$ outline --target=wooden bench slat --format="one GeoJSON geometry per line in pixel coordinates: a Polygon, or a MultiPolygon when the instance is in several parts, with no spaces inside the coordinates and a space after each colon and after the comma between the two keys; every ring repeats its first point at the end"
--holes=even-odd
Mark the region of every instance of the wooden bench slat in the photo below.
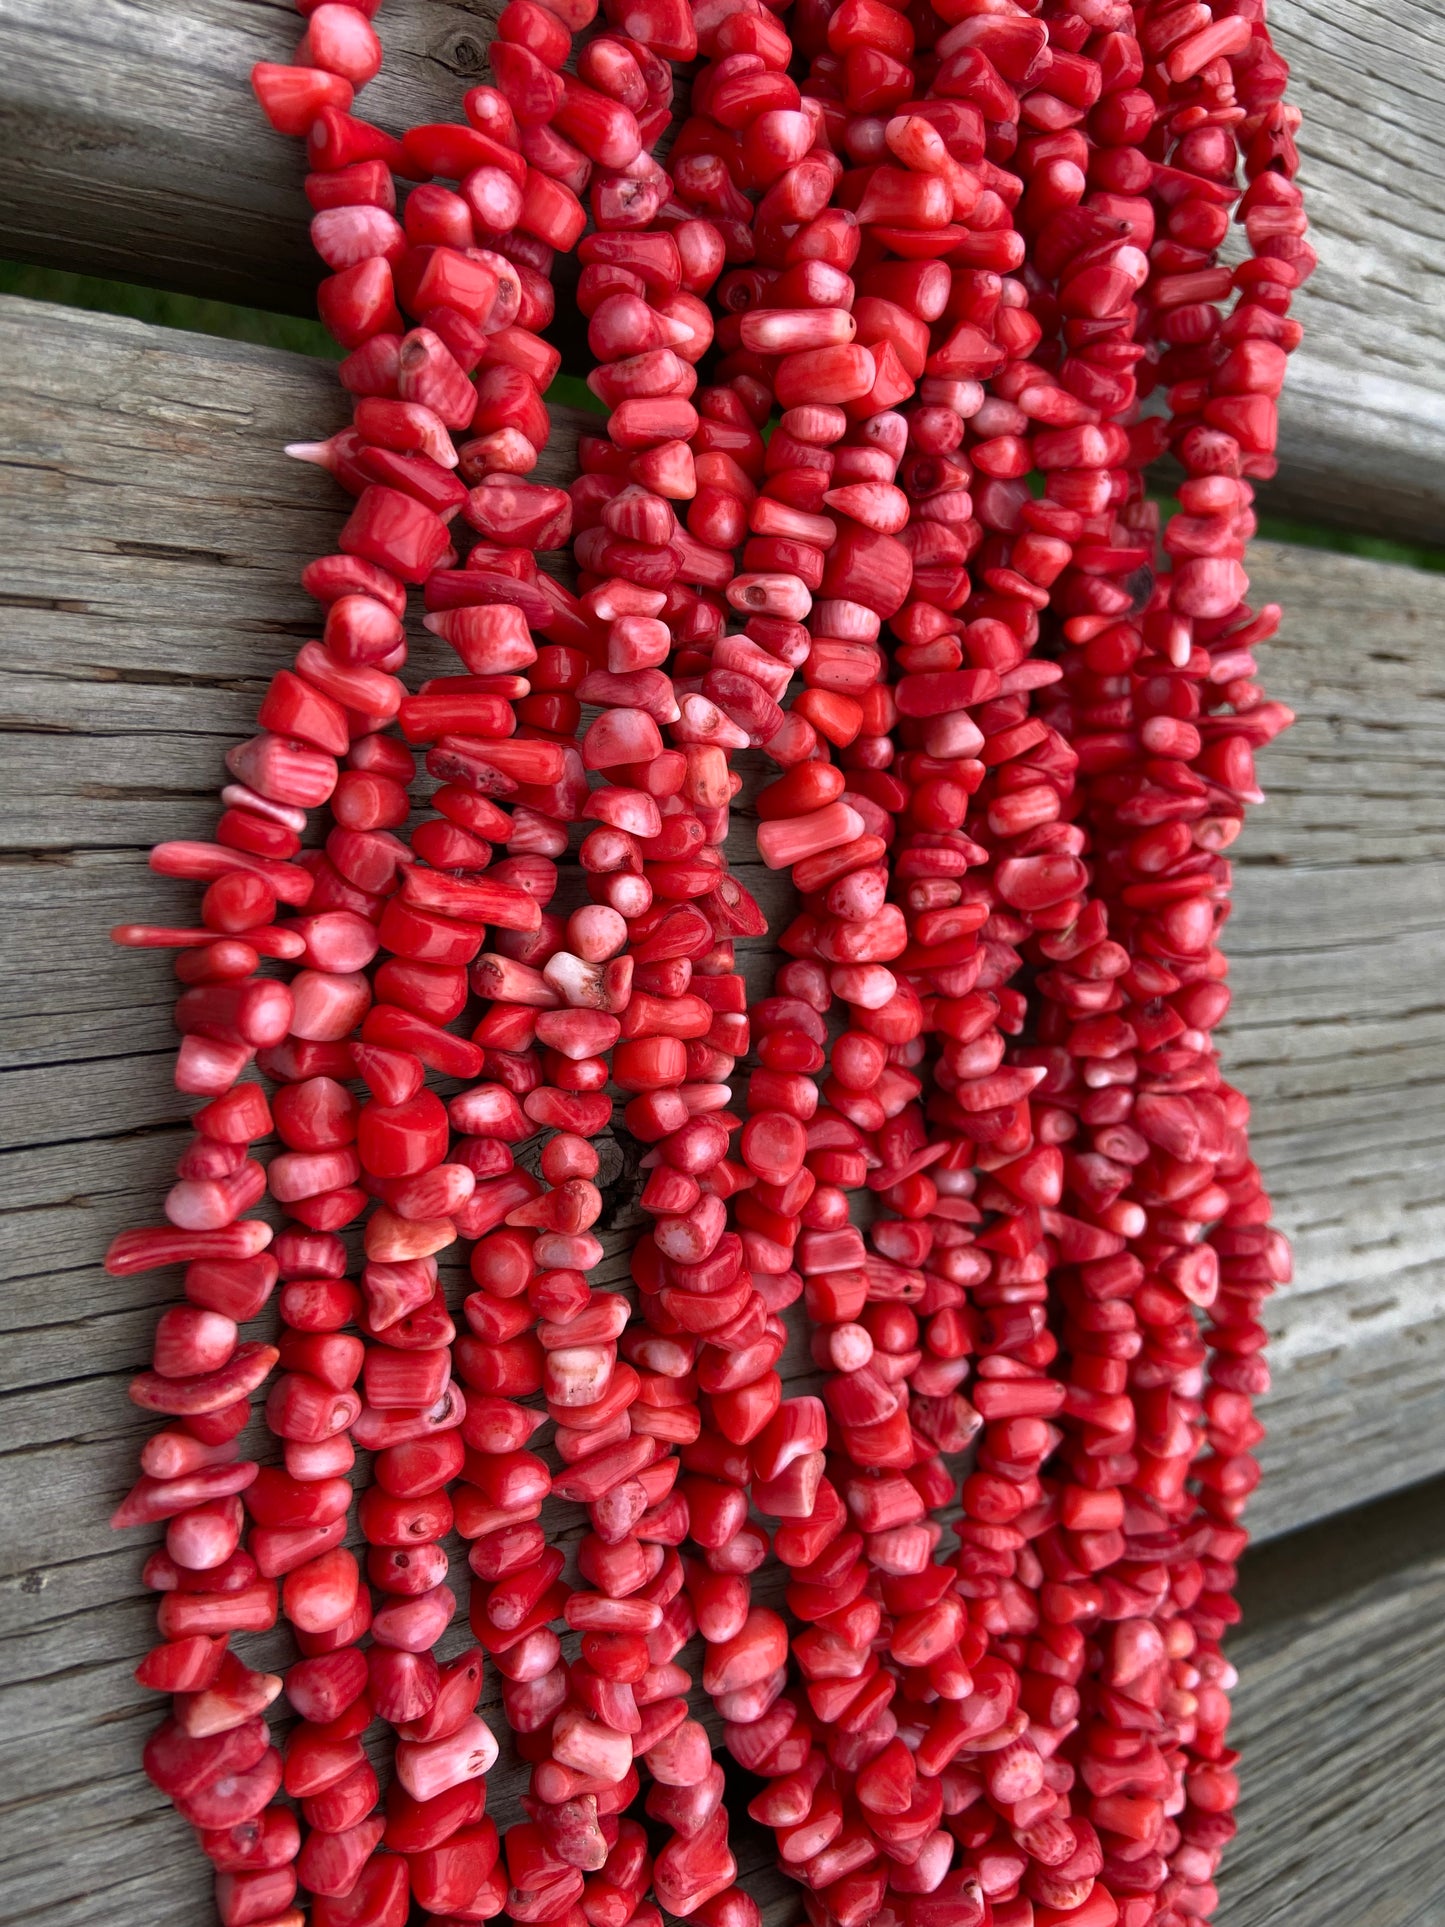
{"type": "Polygon", "coordinates": [[[1281,412],[1281,475],[1266,496],[1271,509],[1438,544],[1442,529],[1442,452],[1445,448],[1445,320],[1434,284],[1445,227],[1445,119],[1440,110],[1445,51],[1438,0],[1407,0],[1399,6],[1363,0],[1342,8],[1330,0],[1269,0],[1270,30],[1292,68],[1290,98],[1303,112],[1301,182],[1320,266],[1293,310],[1305,327],[1305,345],[1292,360],[1281,412]]]}
{"type": "MultiPolygon", "coordinates": [[[[302,359],[102,317],[0,302],[0,432],[19,462],[0,471],[0,598],[11,676],[1,712],[27,748],[20,791],[3,802],[13,860],[0,868],[0,1015],[5,1025],[0,1174],[6,1232],[0,1373],[0,1482],[7,1518],[0,1624],[16,1687],[3,1714],[19,1741],[0,1768],[17,1838],[46,1837],[63,1805],[68,1849],[26,1885],[31,1916],[82,1927],[102,1884],[119,1927],[177,1927],[198,1917],[205,1879],[189,1840],[134,1764],[156,1705],[128,1677],[150,1634],[134,1545],[110,1543],[103,1527],[149,1424],[123,1395],[173,1278],[106,1279],[96,1259],[114,1230],[155,1216],[187,1109],[169,1088],[171,979],[162,958],[111,950],[103,934],[114,920],[181,912],[191,892],[144,869],[143,845],[154,835],[207,829],[223,745],[248,726],[263,682],[314,626],[295,579],[301,560],[333,541],[341,502],[330,481],[279,454],[299,417],[324,427],[337,410],[328,369],[302,359]]],[[[1445,582],[1387,566],[1265,546],[1256,558],[1260,589],[1288,607],[1284,638],[1265,652],[1268,679],[1302,716],[1265,762],[1272,799],[1241,843],[1239,909],[1230,934],[1242,1017],[1229,1035],[1229,1063],[1259,1102],[1258,1148],[1298,1247],[1300,1281],[1274,1304],[1276,1390],[1267,1403],[1266,1479],[1250,1521],[1265,1537],[1445,1466],[1445,1319],[1434,1309],[1445,1225],[1440,1078],[1445,1058],[1434,963],[1445,913],[1445,827],[1432,773],[1440,765],[1438,648],[1445,582]]],[[[1258,1702],[1246,1663],[1243,1720],[1286,1732],[1310,1676],[1276,1660],[1258,1702]]],[[[747,1880],[779,1927],[796,1903],[750,1847],[747,1880]]],[[[1421,1598],[1412,1581],[1381,1639],[1415,1640],[1421,1598]]],[[[625,1213],[599,1277],[622,1281],[631,1219],[625,1213]]],[[[1253,1884],[1230,1916],[1244,1927],[1269,1918],[1253,1884]]],[[[777,927],[787,912],[779,883],[754,872],[777,927]]],[[[497,1776],[494,1811],[508,1812],[518,1785],[510,1769],[497,1776]]],[[[791,1382],[807,1365],[801,1333],[784,1361],[791,1382]]]]}
{"type": "MultiPolygon", "coordinates": [[[[1430,310],[1415,310],[1422,332],[1421,360],[1413,378],[1362,372],[1361,363],[1374,339],[1368,318],[1356,323],[1352,348],[1349,334],[1314,336],[1292,357],[1279,410],[1279,471],[1275,480],[1258,485],[1260,506],[1266,513],[1373,532],[1394,540],[1439,546],[1445,527],[1445,352],[1437,353],[1429,342],[1430,310]]],[[[1321,267],[1298,304],[1299,317],[1312,329],[1323,302],[1311,294],[1336,273],[1327,236],[1321,244],[1321,267]]]]}
{"type": "MultiPolygon", "coordinates": [[[[1225,1855],[1219,1917],[1234,1927],[1266,1927],[1295,1912],[1322,1927],[1357,1927],[1364,1920],[1433,1922],[1445,1904],[1437,1822],[1445,1787],[1445,1750],[1437,1699],[1438,1629],[1445,1606],[1445,1496],[1438,1484],[1339,1519],[1248,1554],[1240,1580],[1245,1622],[1227,1649],[1240,1674],[1230,1738],[1243,1751],[1240,1835],[1225,1855]]],[[[0,1633],[9,1663],[0,1699],[11,1743],[0,1763],[0,1791],[9,1819],[0,1872],[28,1903],[17,1919],[91,1927],[96,1891],[106,1892],[106,1917],[124,1927],[189,1927],[208,1904],[206,1870],[191,1835],[135,1767],[159,1704],[130,1681],[128,1657],[148,1636],[149,1606],[133,1587],[133,1557],[113,1551],[76,1558],[48,1576],[45,1590],[0,1590],[0,1633]],[[62,1812],[66,1851],[43,1851],[62,1812]],[[36,1619],[37,1596],[50,1618],[36,1619]]],[[[765,1927],[791,1927],[801,1917],[796,1893],[771,1864],[767,1842],[741,1814],[742,1797],[730,1801],[742,1885],[764,1908],[765,1927]]],[[[489,1810],[502,1826],[516,1816],[523,1777],[508,1748],[489,1779],[489,1810]]],[[[283,1666],[289,1657],[280,1634],[245,1641],[247,1659],[257,1666],[283,1666]]],[[[495,1676],[484,1691],[482,1711],[495,1719],[495,1676]]]]}
{"type": "MultiPolygon", "coordinates": [[[[309,211],[299,188],[303,158],[296,142],[269,130],[250,91],[249,72],[256,61],[290,62],[301,32],[294,7],[260,0],[189,0],[175,8],[156,0],[96,0],[71,16],[42,0],[6,0],[0,31],[0,236],[5,251],[29,260],[246,304],[310,314],[318,272],[307,234],[309,211]]],[[[387,53],[382,73],[362,94],[358,111],[393,132],[425,119],[457,119],[464,89],[488,77],[485,55],[501,0],[389,0],[379,26],[387,53]]]]}
{"type": "Polygon", "coordinates": [[[1439,1815],[1445,1796],[1445,1728],[1438,1690],[1440,1624],[1445,1608],[1445,1489],[1438,1483],[1277,1543],[1245,1558],[1240,1589],[1245,1623],[1226,1649],[1241,1674],[1229,1742],[1242,1750],[1239,1836],[1225,1854],[1217,1919],[1229,1927],[1269,1927],[1286,1920],[1309,1920],[1313,1927],[1414,1927],[1445,1918],[1445,1860],[1440,1853],[1439,1815]]]}
{"type": "MultiPolygon", "coordinates": [[[[248,0],[188,0],[177,10],[154,0],[94,0],[72,19],[49,0],[8,0],[0,14],[0,251],[38,262],[277,309],[311,313],[317,267],[308,241],[298,145],[264,126],[246,80],[254,60],[289,60],[298,32],[291,7],[248,0]]],[[[1308,339],[1292,370],[1281,413],[1281,477],[1265,494],[1275,510],[1436,541],[1445,519],[1445,320],[1430,284],[1445,232],[1438,182],[1445,171],[1445,45],[1433,5],[1337,7],[1332,0],[1276,0],[1270,12],[1280,48],[1294,64],[1293,97],[1304,111],[1304,176],[1321,267],[1297,305],[1308,339]]],[[[379,24],[388,55],[381,77],[362,94],[362,111],[387,128],[458,115],[462,91],[486,74],[484,53],[501,0],[389,0],[379,24]]]]}
{"type": "MultiPolygon", "coordinates": [[[[338,409],[327,369],[303,358],[13,301],[0,307],[0,410],[22,466],[0,472],[0,504],[8,529],[10,686],[3,712],[24,755],[1,817],[16,860],[0,869],[0,939],[6,1043],[0,1133],[29,1189],[14,1197],[8,1271],[41,1326],[45,1275],[88,1278],[110,1233],[153,1209],[163,1158],[151,1133],[176,1125],[185,1111],[170,1086],[170,977],[162,959],[112,950],[104,934],[116,920],[185,914],[190,892],[145,870],[143,849],[156,835],[207,834],[223,746],[250,725],[260,688],[313,625],[295,578],[301,559],[333,541],[341,498],[328,478],[279,454],[299,413],[326,424],[338,409]],[[80,1145],[37,1192],[47,1146],[80,1145]]],[[[1229,1062],[1259,1103],[1259,1150],[1299,1249],[1299,1282],[1279,1299],[1267,1478],[1254,1515],[1266,1534],[1445,1466],[1445,1326],[1431,1299],[1445,1237],[1445,1187],[1436,1148],[1445,1131],[1445,1027],[1435,982],[1445,906],[1445,816],[1436,781],[1445,716],[1436,669],[1445,583],[1411,570],[1264,545],[1256,560],[1260,596],[1279,596],[1290,613],[1266,669],[1301,718],[1267,758],[1271,798],[1240,844],[1239,909],[1230,931],[1241,1017],[1229,1034],[1229,1062]],[[1344,1461],[1319,1453],[1320,1427],[1353,1443],[1344,1461]],[[1386,1372],[1401,1374],[1401,1397],[1382,1401],[1377,1386],[1386,1372]]],[[[748,873],[778,928],[788,913],[785,886],[750,863],[748,873]]],[[[423,636],[416,668],[443,668],[446,654],[423,636]]],[[[734,854],[749,860],[749,826],[740,810],[734,854]]],[[[767,962],[757,945],[748,969],[761,989],[767,962]]],[[[117,1374],[135,1362],[124,1346],[107,1363],[117,1374]]]]}

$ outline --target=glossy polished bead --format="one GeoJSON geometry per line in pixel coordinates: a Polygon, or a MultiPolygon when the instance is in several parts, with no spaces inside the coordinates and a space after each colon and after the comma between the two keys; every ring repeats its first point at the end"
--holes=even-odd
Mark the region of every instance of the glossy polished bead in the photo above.
{"type": "Polygon", "coordinates": [[[358,1119],[357,1145],[364,1167],[378,1177],[402,1178],[427,1169],[443,1158],[449,1141],[449,1121],[442,1101],[429,1091],[421,1091],[401,1104],[387,1106],[371,1102],[362,1106],[358,1119]]]}

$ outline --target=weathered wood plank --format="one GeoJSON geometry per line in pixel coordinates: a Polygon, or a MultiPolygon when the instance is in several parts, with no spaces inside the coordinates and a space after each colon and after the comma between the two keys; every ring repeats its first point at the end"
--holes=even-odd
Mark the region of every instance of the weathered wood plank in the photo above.
{"type": "MultiPolygon", "coordinates": [[[[330,374],[300,359],[11,302],[0,306],[0,442],[20,455],[0,471],[0,511],[10,532],[0,578],[11,678],[2,711],[50,756],[45,806],[11,832],[18,847],[0,871],[0,1013],[5,1021],[5,1306],[0,1354],[0,1490],[7,1495],[0,1634],[20,1694],[11,1713],[16,1830],[44,1830],[61,1803],[80,1846],[25,1892],[20,1918],[86,1922],[103,1884],[118,1921],[194,1921],[204,1887],[187,1839],[134,1769],[138,1738],[152,1715],[128,1674],[148,1635],[135,1550],[107,1544],[103,1519],[129,1478],[143,1424],[123,1395],[170,1279],[106,1280],[95,1262],[113,1230],[154,1214],[185,1110],[170,1088],[165,960],[110,951],[102,932],[124,914],[171,914],[187,893],[146,871],[139,846],[156,833],[205,828],[222,745],[245,727],[260,686],[309,628],[295,570],[333,535],[339,502],[326,481],[278,455],[299,416],[326,419],[330,374]],[[88,757],[104,754],[105,796],[86,795],[88,757]]],[[[1292,611],[1265,671],[1302,717],[1267,760],[1273,798],[1241,843],[1239,910],[1231,933],[1242,1016],[1230,1032],[1230,1064],[1259,1103],[1259,1151],[1299,1247],[1300,1282],[1278,1300],[1266,1481],[1252,1518],[1265,1535],[1445,1466],[1445,1322],[1436,1311],[1445,1208],[1437,1145],[1445,1135],[1437,958],[1445,915],[1439,657],[1445,584],[1385,566],[1267,547],[1257,557],[1261,588],[1292,611]]]]}
{"type": "Polygon", "coordinates": [[[1445,52],[1440,0],[1359,0],[1344,9],[1327,0],[1274,0],[1268,11],[1277,44],[1293,66],[1291,97],[1303,112],[1301,178],[1320,266],[1295,307],[1306,331],[1305,346],[1293,361],[1281,410],[1280,478],[1268,493],[1269,506],[1304,516],[1437,542],[1441,534],[1441,451],[1445,444],[1445,316],[1431,290],[1445,229],[1445,118],[1440,109],[1445,52]]]}
{"type": "MultiPolygon", "coordinates": [[[[254,60],[288,60],[298,36],[288,0],[189,0],[180,12],[158,0],[96,0],[74,17],[44,0],[4,0],[0,7],[0,250],[33,261],[275,308],[310,312],[317,270],[307,237],[297,146],[264,126],[246,79],[254,60]]],[[[1279,510],[1436,540],[1445,496],[1445,324],[1430,283],[1445,230],[1445,126],[1439,110],[1445,66],[1438,0],[1387,8],[1378,0],[1343,10],[1326,0],[1277,0],[1271,11],[1278,43],[1294,65],[1294,96],[1304,113],[1304,175],[1321,266],[1298,305],[1308,333],[1282,404],[1281,478],[1267,493],[1279,510]]],[[[480,77],[500,0],[390,0],[380,23],[388,57],[381,77],[363,94],[362,111],[388,128],[457,115],[462,91],[480,77]]]]}
{"type": "Polygon", "coordinates": [[[1445,1489],[1438,1483],[1359,1513],[1348,1514],[1247,1556],[1241,1575],[1242,1629],[1227,1650],[1241,1673],[1230,1739],[1243,1750],[1239,1836],[1225,1855],[1217,1917],[1222,1927],[1275,1927],[1278,1922],[1309,1920],[1316,1927],[1431,1927],[1445,1916],[1445,1861],[1440,1853],[1439,1815],[1445,1795],[1445,1728],[1437,1686],[1441,1616],[1445,1609],[1445,1489]]]}
{"type": "MultiPolygon", "coordinates": [[[[288,0],[197,0],[177,10],[160,0],[99,0],[71,17],[40,0],[5,0],[0,25],[0,201],[6,210],[0,230],[4,251],[26,259],[261,306],[310,313],[318,272],[307,234],[309,211],[299,189],[303,158],[296,142],[271,132],[250,92],[249,73],[255,61],[290,61],[299,37],[299,18],[288,0]]],[[[380,27],[387,52],[383,72],[361,97],[360,112],[393,131],[425,120],[457,118],[464,89],[486,77],[484,51],[501,8],[484,0],[390,0],[380,27]]]]}
{"type": "MultiPolygon", "coordinates": [[[[1445,1789],[1445,1751],[1435,1683],[1440,1616],[1445,1607],[1445,1494],[1437,1484],[1265,1547],[1247,1556],[1240,1583],[1246,1623],[1229,1648],[1240,1674],[1231,1739],[1244,1750],[1240,1835],[1225,1857],[1219,1918],[1231,1927],[1266,1927],[1297,1914],[1327,1927],[1432,1927],[1445,1903],[1436,1821],[1445,1789]]],[[[105,1889],[108,1919],[154,1926],[194,1922],[206,1908],[206,1879],[188,1832],[133,1768],[155,1706],[130,1683],[125,1657],[144,1636],[148,1614],[123,1557],[77,1559],[46,1577],[51,1624],[34,1629],[25,1614],[36,1592],[0,1587],[8,1747],[0,1778],[12,1840],[29,1824],[43,1829],[63,1802],[67,1852],[40,1857],[0,1844],[0,1870],[23,1905],[6,1920],[90,1923],[94,1892],[105,1889]],[[106,1644],[77,1648],[77,1635],[99,1626],[106,1644]]],[[[769,1865],[766,1846],[743,1821],[734,1838],[746,1888],[765,1906],[766,1927],[783,1927],[799,1918],[796,1895],[769,1865]]],[[[501,1821],[515,1816],[521,1773],[505,1755],[490,1781],[489,1807],[501,1821]]],[[[284,1663],[284,1651],[254,1639],[247,1654],[258,1665],[284,1663]]]]}
{"type": "MultiPolygon", "coordinates": [[[[5,816],[18,859],[0,871],[7,1079],[0,1143],[29,1148],[99,1138],[118,1181],[76,1185],[68,1173],[12,1216],[13,1274],[86,1274],[102,1242],[144,1198],[158,1159],[139,1133],[177,1124],[183,1110],[169,1086],[169,973],[160,959],[112,951],[103,932],[124,915],[178,911],[187,893],[144,870],[140,847],[158,834],[205,833],[222,746],[246,726],[261,685],[308,630],[308,607],[294,584],[298,559],[329,541],[340,499],[326,477],[281,460],[277,446],[299,418],[326,423],[334,406],[328,372],[297,358],[52,309],[36,330],[35,310],[14,302],[0,313],[0,396],[19,461],[0,472],[0,497],[13,535],[7,716],[35,750],[5,816]]],[[[1300,1254],[1300,1284],[1279,1299],[1271,1471],[1257,1510],[1266,1531],[1396,1482],[1398,1442],[1407,1437],[1417,1477],[1445,1462],[1439,1386],[1445,1339],[1433,1291],[1445,1221],[1436,1145],[1445,1132],[1438,1094],[1445,1053],[1436,964],[1445,912],[1445,823],[1437,786],[1444,710],[1436,666],[1445,595],[1436,579],[1384,566],[1267,546],[1260,551],[1261,588],[1292,612],[1268,668],[1301,719],[1270,755],[1271,800],[1242,841],[1239,910],[1232,932],[1242,1015],[1230,1034],[1231,1062],[1261,1104],[1260,1143],[1300,1254]],[[1353,1436],[1345,1493],[1313,1450],[1320,1423],[1353,1436]],[[1381,1372],[1399,1373],[1400,1399],[1383,1405],[1372,1392],[1381,1372]]],[[[751,873],[778,919],[787,913],[775,882],[751,873]]]]}

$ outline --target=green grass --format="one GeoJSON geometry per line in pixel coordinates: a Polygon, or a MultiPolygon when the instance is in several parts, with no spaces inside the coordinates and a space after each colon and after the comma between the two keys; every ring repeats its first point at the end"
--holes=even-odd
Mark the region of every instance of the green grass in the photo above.
{"type": "Polygon", "coordinates": [[[338,360],[342,353],[320,322],[61,270],[0,260],[0,293],[130,317],[157,325],[183,329],[338,360]]]}
{"type": "Polygon", "coordinates": [[[1445,548],[1398,542],[1376,535],[1317,525],[1295,519],[1266,514],[1259,515],[1259,535],[1266,539],[1410,566],[1431,572],[1445,572],[1445,548]]]}
{"type": "Polygon", "coordinates": [[[587,385],[583,378],[559,372],[547,392],[547,399],[558,405],[603,418],[608,412],[605,406],[587,385]]]}
{"type": "MultiPolygon", "coordinates": [[[[161,326],[176,327],[337,360],[342,353],[318,321],[48,268],[0,260],[0,293],[127,316],[161,326]]],[[[1397,542],[1381,537],[1267,514],[1260,515],[1259,534],[1270,540],[1400,564],[1434,572],[1445,572],[1445,548],[1397,542]]],[[[559,374],[549,391],[549,400],[599,417],[607,411],[578,376],[559,374]]]]}
{"type": "MultiPolygon", "coordinates": [[[[160,326],[173,327],[336,360],[343,354],[321,322],[49,268],[0,260],[0,293],[130,317],[160,326]]],[[[556,404],[601,416],[608,412],[580,377],[559,373],[547,394],[556,404]]]]}

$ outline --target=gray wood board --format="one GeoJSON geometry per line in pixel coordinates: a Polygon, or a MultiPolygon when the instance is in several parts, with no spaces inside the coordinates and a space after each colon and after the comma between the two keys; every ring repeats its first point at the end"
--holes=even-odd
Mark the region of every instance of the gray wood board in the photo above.
{"type": "MultiPolygon", "coordinates": [[[[170,1087],[172,978],[162,957],[112,950],[104,934],[115,920],[182,913],[189,892],[147,872],[143,850],[154,837],[207,831],[223,747],[248,730],[263,683],[315,626],[295,573],[333,541],[342,500],[324,475],[284,460],[283,440],[326,431],[340,416],[329,370],[303,359],[108,318],[0,302],[0,514],[10,535],[0,572],[6,660],[0,1007],[5,1039],[0,1176],[6,1216],[0,1388],[0,1482],[5,1520],[0,1613],[13,1747],[0,1777],[16,1831],[37,1838],[64,1802],[72,1854],[13,1866],[7,1921],[86,1922],[104,1886],[116,1920],[158,1927],[194,1918],[202,1883],[188,1840],[136,1771],[138,1741],[155,1712],[128,1672],[149,1641],[150,1612],[138,1584],[140,1533],[111,1543],[103,1521],[130,1478],[145,1422],[123,1395],[171,1279],[108,1280],[97,1261],[114,1230],[154,1219],[187,1109],[170,1087]]],[[[1258,587],[1292,611],[1264,669],[1302,718],[1265,761],[1273,798],[1246,835],[1232,945],[1242,1017],[1231,1027],[1230,1063],[1259,1104],[1258,1145],[1299,1250],[1300,1282],[1278,1299],[1268,1475],[1252,1520],[1266,1536],[1445,1467],[1445,1325],[1433,1307],[1445,1219],[1438,1155],[1445,1039],[1435,982],[1445,902],[1445,809],[1438,800],[1441,584],[1409,570],[1262,546],[1258,587]]],[[[610,1235],[607,1276],[621,1276],[627,1218],[610,1235]]],[[[784,894],[752,867],[778,928],[784,894]]],[[[513,1778],[499,1774],[495,1797],[505,1811],[513,1778]]],[[[442,668],[423,642],[415,669],[442,668]]]]}
{"type": "MultiPolygon", "coordinates": [[[[207,833],[223,747],[248,729],[263,684],[312,624],[294,578],[299,560],[332,541],[339,496],[325,476],[279,456],[286,435],[323,432],[339,418],[329,371],[303,359],[52,309],[40,329],[27,303],[4,310],[10,547],[3,836],[13,855],[0,874],[15,967],[5,976],[7,1144],[34,1172],[39,1146],[104,1139],[111,1173],[142,1156],[147,1186],[158,1171],[152,1133],[176,1125],[181,1109],[169,1084],[171,977],[162,959],[110,948],[107,928],[128,915],[182,913],[188,892],[145,871],[143,849],[158,836],[207,833]]],[[[1230,1029],[1230,1062],[1260,1104],[1259,1144],[1299,1250],[1300,1282],[1279,1298],[1270,1472],[1256,1512],[1272,1531],[1396,1483],[1401,1440],[1425,1471],[1445,1463],[1445,1421],[1436,1415],[1445,1333],[1435,1300],[1445,1207],[1437,1171],[1445,1033],[1436,983],[1445,890],[1445,815],[1434,776],[1441,754],[1438,636],[1445,592],[1429,575],[1304,551],[1262,547],[1260,588],[1291,612],[1266,668],[1301,720],[1267,757],[1272,796],[1241,844],[1239,910],[1231,929],[1240,1014],[1230,1029]],[[1345,1492],[1314,1450],[1319,1426],[1353,1430],[1345,1492]],[[1397,1375],[1395,1400],[1373,1397],[1380,1373],[1397,1375]]],[[[145,1201],[141,1178],[63,1211],[30,1192],[13,1241],[22,1273],[31,1238],[45,1238],[45,1261],[82,1266],[145,1201]]],[[[752,865],[747,875],[781,917],[779,886],[752,865]]],[[[415,669],[442,668],[444,652],[423,637],[415,669]]]]}
{"type": "MultiPolygon", "coordinates": [[[[1240,1588],[1245,1623],[1228,1648],[1240,1675],[1230,1740],[1243,1751],[1239,1837],[1227,1852],[1220,1882],[1220,1927],[1272,1927],[1298,1917],[1325,1927],[1435,1927],[1445,1911],[1445,1867],[1438,1849],[1438,1814],[1445,1795],[1445,1749],[1438,1695],[1439,1628],[1445,1608],[1445,1493],[1437,1483],[1255,1549],[1244,1560],[1240,1588]]],[[[9,1902],[4,1927],[45,1920],[46,1927],[92,1927],[100,1894],[114,1927],[190,1927],[207,1913],[207,1875],[189,1832],[135,1768],[140,1745],[156,1716],[155,1697],[138,1692],[115,1648],[146,1639],[149,1606],[134,1594],[126,1553],[71,1560],[46,1575],[46,1619],[36,1619],[36,1584],[0,1588],[0,1639],[6,1662],[5,1717],[10,1746],[0,1773],[0,1863],[9,1902]],[[63,1824],[65,1853],[36,1851],[63,1824]]],[[[765,1927],[792,1927],[802,1917],[795,1891],[774,1869],[762,1830],[741,1818],[744,1784],[730,1800],[741,1883],[763,1906],[765,1927]]],[[[489,1809],[502,1827],[517,1816],[523,1775],[507,1746],[489,1781],[489,1809]]],[[[285,1664],[286,1654],[275,1636],[246,1641],[246,1656],[255,1666],[285,1664]]],[[[483,1712],[499,1723],[494,1679],[484,1693],[483,1712]]]]}
{"type": "MultiPolygon", "coordinates": [[[[247,84],[253,62],[290,59],[299,25],[288,0],[190,0],[179,10],[158,0],[94,0],[78,13],[42,0],[0,0],[0,251],[27,260],[261,306],[310,313],[318,268],[308,242],[299,145],[267,128],[247,84]]],[[[1292,369],[1281,412],[1280,479],[1265,493],[1276,510],[1431,541],[1445,526],[1445,318],[1430,282],[1445,234],[1445,125],[1438,107],[1445,79],[1441,0],[1339,7],[1328,0],[1275,0],[1271,13],[1279,46],[1294,65],[1292,97],[1303,110],[1304,179],[1321,267],[1297,304],[1308,338],[1292,369]]],[[[427,118],[456,118],[463,89],[486,77],[485,54],[499,0],[390,0],[379,18],[387,65],[360,99],[361,111],[393,131],[427,118]]]]}
{"type": "Polygon", "coordinates": [[[1219,1885],[1218,1927],[1280,1927],[1284,1922],[1309,1921],[1316,1927],[1435,1927],[1445,1916],[1445,1855],[1441,1852],[1439,1818],[1445,1799],[1445,1728],[1437,1684],[1445,1600],[1445,1487],[1438,1482],[1322,1524],[1246,1555],[1239,1584],[1244,1625],[1227,1649],[1240,1674],[1229,1740],[1242,1750],[1239,1835],[1226,1854],[1219,1885]]]}
{"type": "Polygon", "coordinates": [[[1445,121],[1439,108],[1445,71],[1445,13],[1440,0],[1354,0],[1270,0],[1269,17],[1277,44],[1293,68],[1290,98],[1303,112],[1300,177],[1320,266],[1294,308],[1305,329],[1305,344],[1293,358],[1280,413],[1280,476],[1265,498],[1275,511],[1439,543],[1445,530],[1445,315],[1438,297],[1438,262],[1445,235],[1445,121]]]}
{"type": "MultiPolygon", "coordinates": [[[[178,8],[160,0],[95,0],[74,14],[41,0],[0,0],[0,248],[21,258],[268,308],[310,313],[319,268],[309,244],[303,144],[269,129],[248,79],[255,62],[291,62],[302,25],[291,0],[192,0],[178,8]]],[[[386,53],[382,74],[359,95],[358,112],[394,133],[427,120],[460,119],[463,92],[489,76],[484,53],[502,6],[494,0],[389,0],[378,22],[386,53]]]]}

